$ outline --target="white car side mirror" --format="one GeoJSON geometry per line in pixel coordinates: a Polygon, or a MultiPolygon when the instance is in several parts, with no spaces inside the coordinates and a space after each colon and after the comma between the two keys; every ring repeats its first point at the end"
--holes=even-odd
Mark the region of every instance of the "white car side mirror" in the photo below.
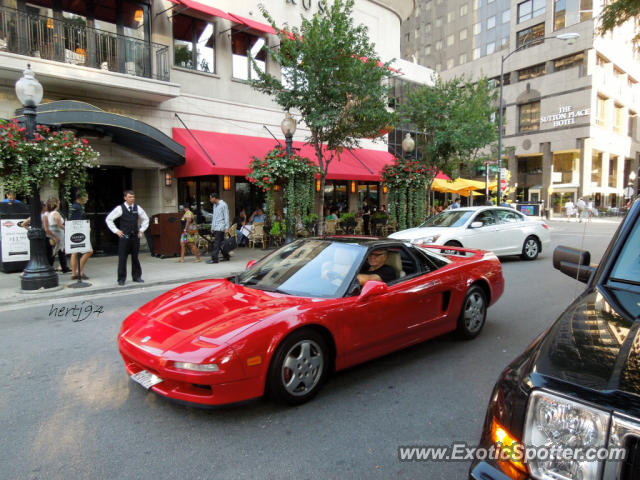
{"type": "Polygon", "coordinates": [[[470,228],[480,228],[484,226],[483,222],[479,221],[475,221],[470,224],[470,228]]]}

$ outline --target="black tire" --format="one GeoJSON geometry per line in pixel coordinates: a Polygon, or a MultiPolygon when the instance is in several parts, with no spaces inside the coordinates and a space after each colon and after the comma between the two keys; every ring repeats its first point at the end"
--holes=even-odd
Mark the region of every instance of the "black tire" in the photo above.
{"type": "Polygon", "coordinates": [[[481,331],[486,321],[487,305],[487,299],[484,291],[479,285],[473,285],[468,290],[465,297],[458,321],[456,333],[456,337],[467,340],[475,338],[481,331]]]}
{"type": "Polygon", "coordinates": [[[526,238],[522,249],[521,258],[528,261],[535,260],[538,256],[540,252],[540,243],[538,239],[534,236],[530,236],[526,238]]]}
{"type": "MultiPolygon", "coordinates": [[[[461,248],[462,244],[459,242],[454,240],[450,240],[443,245],[447,246],[451,246],[461,248]]],[[[443,250],[442,253],[450,255],[451,254],[457,254],[458,252],[454,250],[443,250]]]]}
{"type": "Polygon", "coordinates": [[[302,329],[294,332],[283,340],[273,357],[269,369],[266,388],[267,395],[277,402],[292,405],[298,405],[309,401],[317,394],[327,377],[329,371],[330,361],[326,342],[322,335],[311,329],[302,329]],[[300,376],[297,380],[296,375],[300,376]]]}

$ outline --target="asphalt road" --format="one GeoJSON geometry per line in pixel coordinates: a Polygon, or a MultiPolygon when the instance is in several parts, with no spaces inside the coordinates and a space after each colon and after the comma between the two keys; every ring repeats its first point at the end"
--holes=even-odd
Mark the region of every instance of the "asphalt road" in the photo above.
{"type": "MultiPolygon", "coordinates": [[[[176,405],[142,389],[128,379],[117,350],[115,339],[124,316],[162,291],[104,296],[61,303],[33,303],[27,308],[0,311],[0,370],[3,380],[0,392],[0,479],[131,479],[135,478],[236,479],[415,479],[465,479],[470,462],[399,462],[398,445],[448,445],[455,440],[475,444],[479,437],[489,394],[500,371],[561,313],[570,300],[581,291],[583,285],[551,268],[551,249],[532,263],[513,258],[502,259],[507,288],[501,300],[489,312],[487,325],[478,339],[461,343],[449,335],[334,375],[314,401],[296,408],[285,408],[262,399],[208,411],[176,405]]],[[[572,224],[553,222],[552,245],[564,244],[591,249],[593,262],[600,258],[617,225],[610,224],[572,224]]]]}

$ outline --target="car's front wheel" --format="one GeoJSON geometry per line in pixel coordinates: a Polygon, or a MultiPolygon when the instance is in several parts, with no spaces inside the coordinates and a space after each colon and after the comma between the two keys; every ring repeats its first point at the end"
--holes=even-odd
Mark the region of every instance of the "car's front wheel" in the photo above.
{"type": "Polygon", "coordinates": [[[480,332],[485,324],[487,308],[487,302],[484,290],[479,285],[473,285],[467,292],[464,300],[462,310],[458,322],[456,333],[459,338],[466,339],[471,339],[476,337],[480,332]]]}
{"type": "Polygon", "coordinates": [[[528,236],[523,245],[522,253],[521,254],[521,258],[525,260],[535,260],[540,252],[540,245],[538,239],[533,236],[528,236]]]}
{"type": "Polygon", "coordinates": [[[288,336],[277,349],[270,366],[267,382],[267,392],[270,397],[278,402],[293,405],[301,404],[311,399],[316,395],[327,376],[329,363],[328,350],[325,339],[315,331],[308,329],[303,329],[295,332],[288,336]]]}

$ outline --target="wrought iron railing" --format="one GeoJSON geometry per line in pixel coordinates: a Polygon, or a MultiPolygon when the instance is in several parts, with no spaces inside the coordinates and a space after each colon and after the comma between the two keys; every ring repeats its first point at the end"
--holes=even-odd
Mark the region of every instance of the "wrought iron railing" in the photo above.
{"type": "Polygon", "coordinates": [[[93,28],[78,22],[59,20],[49,17],[28,14],[11,8],[0,7],[0,50],[18,54],[127,74],[140,77],[153,78],[164,81],[169,81],[170,63],[168,46],[149,42],[135,38],[93,28]]]}

